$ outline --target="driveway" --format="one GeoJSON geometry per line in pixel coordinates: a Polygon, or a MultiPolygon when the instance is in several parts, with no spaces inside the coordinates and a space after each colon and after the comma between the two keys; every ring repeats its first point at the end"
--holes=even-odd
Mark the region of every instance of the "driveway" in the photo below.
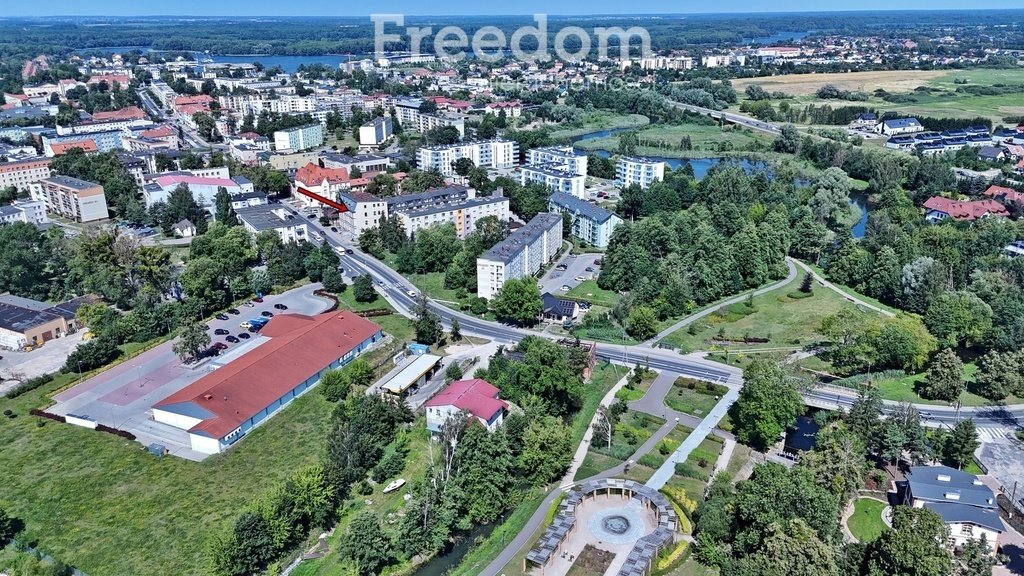
{"type": "Polygon", "coordinates": [[[77,333],[48,341],[41,347],[29,352],[4,350],[0,350],[0,393],[6,392],[3,380],[23,380],[58,371],[64,364],[68,355],[81,343],[84,332],[77,333]]]}
{"type": "MultiPolygon", "coordinates": [[[[155,442],[163,444],[175,455],[197,460],[206,456],[191,451],[186,431],[155,422],[150,417],[150,410],[153,404],[194,382],[212,370],[224,365],[268,340],[254,333],[250,338],[229,346],[220,356],[192,365],[183,364],[172,349],[176,339],[166,342],[80,383],[54,396],[56,404],[48,411],[62,415],[71,414],[88,417],[106,425],[132,432],[143,445],[155,442]]],[[[222,341],[226,336],[214,336],[212,331],[222,327],[234,334],[247,332],[238,326],[240,322],[258,316],[261,312],[313,314],[329,308],[330,302],[312,294],[319,284],[312,284],[280,294],[265,297],[263,303],[239,307],[239,315],[229,315],[228,320],[211,320],[208,324],[212,341],[222,341]],[[289,308],[284,312],[274,308],[274,304],[284,304],[289,308]]]]}

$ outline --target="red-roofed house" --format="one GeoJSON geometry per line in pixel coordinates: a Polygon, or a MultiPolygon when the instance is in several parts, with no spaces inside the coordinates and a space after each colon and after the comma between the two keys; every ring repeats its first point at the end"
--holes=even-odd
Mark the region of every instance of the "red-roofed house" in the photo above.
{"type": "Polygon", "coordinates": [[[302,201],[305,206],[318,205],[317,201],[307,196],[298,193],[298,188],[303,188],[315,194],[328,198],[335,198],[338,192],[349,189],[350,178],[348,170],[343,168],[324,168],[311,162],[297,169],[294,181],[295,185],[292,196],[302,201]]]}
{"type": "Polygon", "coordinates": [[[1018,192],[1011,188],[1002,186],[992,185],[984,192],[984,195],[994,198],[1001,198],[1005,202],[1012,202],[1019,203],[1024,201],[1024,193],[1018,192]]]}
{"type": "Polygon", "coordinates": [[[98,152],[98,147],[94,139],[83,139],[82,140],[78,140],[63,142],[53,142],[49,144],[53,156],[59,156],[74,148],[78,148],[87,153],[90,152],[98,152]]]}
{"type": "Polygon", "coordinates": [[[439,432],[444,423],[455,414],[462,412],[472,416],[491,433],[502,423],[504,414],[509,405],[498,398],[500,391],[487,381],[480,379],[453,381],[425,404],[427,427],[431,432],[439,432]]]}
{"type": "Polygon", "coordinates": [[[87,82],[88,85],[98,84],[105,81],[109,87],[113,88],[113,83],[116,82],[123,88],[127,88],[127,86],[130,82],[130,77],[126,74],[103,74],[91,76],[87,82]]]}
{"type": "Polygon", "coordinates": [[[444,110],[456,112],[465,112],[472,106],[472,102],[450,98],[443,96],[431,96],[426,99],[434,102],[439,110],[444,110]]]}
{"type": "Polygon", "coordinates": [[[155,421],[188,431],[193,450],[206,454],[219,453],[238,441],[243,435],[301,394],[318,383],[324,372],[347,364],[384,337],[380,326],[349,311],[340,311],[311,316],[291,314],[276,315],[262,330],[255,348],[153,405],[153,417],[155,421]]]}
{"type": "Polygon", "coordinates": [[[135,119],[140,120],[144,120],[148,119],[146,113],[140,108],[136,106],[131,106],[119,110],[95,112],[92,116],[92,120],[96,122],[101,122],[117,120],[130,120],[135,119]]]}
{"type": "Polygon", "coordinates": [[[1005,206],[995,200],[990,199],[964,202],[955,201],[950,199],[936,196],[928,199],[923,205],[927,209],[926,220],[930,222],[936,222],[949,217],[959,221],[971,221],[990,216],[1008,216],[1008,211],[1005,206]]]}
{"type": "Polygon", "coordinates": [[[504,110],[507,116],[512,118],[521,116],[523,109],[521,102],[517,100],[513,100],[511,101],[504,101],[488,103],[485,107],[485,112],[490,114],[499,115],[502,110],[504,110]]]}

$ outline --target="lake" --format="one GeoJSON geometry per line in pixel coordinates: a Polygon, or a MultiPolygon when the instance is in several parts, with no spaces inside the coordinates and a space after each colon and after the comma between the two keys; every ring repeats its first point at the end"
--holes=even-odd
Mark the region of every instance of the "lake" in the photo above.
{"type": "Polygon", "coordinates": [[[744,44],[757,44],[768,45],[782,42],[795,41],[801,40],[810,35],[813,31],[786,31],[777,33],[772,35],[754,38],[745,38],[740,41],[744,44]]]}
{"type": "MultiPolygon", "coordinates": [[[[316,63],[322,64],[331,69],[338,69],[339,65],[348,61],[349,55],[288,56],[272,55],[211,55],[196,53],[196,57],[200,59],[210,58],[216,63],[224,63],[241,64],[259,62],[267,68],[279,66],[287,73],[294,73],[300,64],[310,65],[316,63]]],[[[353,54],[353,58],[359,57],[353,54]]]]}

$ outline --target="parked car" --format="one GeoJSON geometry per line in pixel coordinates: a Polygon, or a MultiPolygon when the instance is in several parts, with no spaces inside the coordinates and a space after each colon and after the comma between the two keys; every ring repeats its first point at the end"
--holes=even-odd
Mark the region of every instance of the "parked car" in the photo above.
{"type": "Polygon", "coordinates": [[[310,213],[305,216],[310,219],[315,219],[317,218],[315,214],[310,213]]]}
{"type": "Polygon", "coordinates": [[[592,267],[586,267],[585,270],[586,272],[590,272],[590,273],[594,272],[594,268],[592,267]]]}
{"type": "Polygon", "coordinates": [[[255,305],[255,304],[251,302],[247,302],[246,301],[245,306],[250,307],[254,307],[255,305]]]}
{"type": "Polygon", "coordinates": [[[228,314],[229,313],[233,315],[237,315],[241,313],[240,312],[239,310],[235,308],[232,308],[228,310],[228,314]]]}
{"type": "Polygon", "coordinates": [[[575,281],[582,282],[586,280],[585,276],[579,275],[575,277],[575,281]]]}
{"type": "Polygon", "coordinates": [[[229,335],[224,339],[228,342],[232,343],[236,343],[240,342],[238,338],[232,335],[229,335]]]}
{"type": "Polygon", "coordinates": [[[333,232],[338,232],[338,231],[337,227],[333,226],[329,229],[333,232]]]}
{"type": "Polygon", "coordinates": [[[217,342],[212,345],[212,347],[218,350],[222,350],[228,348],[228,345],[222,342],[217,342]]]}
{"type": "Polygon", "coordinates": [[[225,329],[221,329],[219,328],[214,331],[215,336],[216,335],[224,335],[229,334],[229,331],[225,329]]]}
{"type": "Polygon", "coordinates": [[[570,289],[571,288],[567,285],[562,285],[560,288],[561,291],[568,292],[570,289]]]}
{"type": "Polygon", "coordinates": [[[602,258],[598,258],[594,260],[594,265],[600,266],[602,263],[602,258]]]}
{"type": "Polygon", "coordinates": [[[240,339],[249,339],[250,337],[249,333],[245,332],[241,333],[240,333],[236,336],[240,339]]]}
{"type": "Polygon", "coordinates": [[[227,315],[223,313],[217,313],[215,317],[219,320],[227,320],[229,319],[227,315]]]}
{"type": "Polygon", "coordinates": [[[288,308],[285,304],[279,303],[278,303],[274,305],[275,310],[276,309],[283,310],[287,310],[288,308]]]}
{"type": "Polygon", "coordinates": [[[262,297],[258,296],[253,299],[253,302],[260,303],[261,303],[264,301],[262,297]]]}
{"type": "Polygon", "coordinates": [[[274,316],[273,312],[267,311],[262,311],[261,314],[261,316],[268,318],[269,318],[274,316]]]}
{"type": "Polygon", "coordinates": [[[557,271],[565,271],[567,270],[567,266],[564,264],[560,264],[555,267],[556,272],[557,271]]]}

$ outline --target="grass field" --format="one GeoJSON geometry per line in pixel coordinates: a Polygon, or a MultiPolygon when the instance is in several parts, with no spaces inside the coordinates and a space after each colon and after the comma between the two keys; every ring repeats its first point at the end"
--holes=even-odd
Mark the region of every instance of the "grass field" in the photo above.
{"type": "Polygon", "coordinates": [[[1003,123],[1003,117],[1024,115],[1024,104],[1019,93],[992,96],[976,95],[956,91],[959,86],[955,80],[967,80],[969,86],[988,86],[999,84],[1024,84],[1024,69],[975,69],[956,71],[890,71],[795,75],[737,80],[734,84],[738,92],[748,85],[757,83],[767,90],[784,92],[797,98],[795,105],[865,106],[882,111],[896,111],[901,114],[940,117],[970,118],[980,116],[987,117],[997,124],[1003,123]],[[872,96],[864,102],[847,102],[839,100],[818,100],[815,95],[816,91],[827,83],[846,90],[867,92],[872,96]],[[898,94],[911,94],[916,102],[894,103],[885,101],[872,94],[877,88],[898,94]],[[914,92],[921,86],[931,88],[932,92],[914,92]]]}
{"type": "Polygon", "coordinates": [[[847,526],[853,536],[863,543],[872,541],[878,538],[886,528],[880,515],[887,504],[877,500],[868,498],[860,498],[855,501],[854,514],[847,520],[847,526]]]}
{"type": "Polygon", "coordinates": [[[45,387],[0,404],[18,416],[0,421],[0,487],[9,512],[26,523],[25,541],[38,541],[40,549],[91,574],[179,575],[201,573],[206,560],[207,545],[211,534],[234,519],[240,509],[300,467],[320,460],[329,427],[332,406],[315,392],[302,396],[229,451],[198,463],[172,457],[156,459],[135,442],[82,428],[46,421],[44,427],[36,427],[40,420],[27,414],[29,409],[46,404],[46,395],[66,385],[73,376],[61,375],[45,387]]]}
{"type": "MultiPolygon", "coordinates": [[[[685,378],[679,378],[674,384],[665,398],[665,402],[671,409],[698,417],[703,417],[718,403],[720,395],[724,393],[724,389],[711,392],[704,390],[691,389],[687,387],[685,378]]],[[[705,387],[705,382],[700,382],[698,386],[705,387]]]]}
{"type": "MultiPolygon", "coordinates": [[[[759,143],[767,146],[774,139],[766,134],[729,125],[723,127],[699,124],[665,125],[658,124],[650,126],[639,131],[639,139],[664,143],[659,145],[642,145],[637,148],[637,154],[641,155],[686,158],[706,157],[724,152],[747,150],[752,144],[759,143]],[[689,137],[692,146],[691,150],[681,150],[680,144],[684,137],[689,137]]],[[[617,151],[619,144],[619,136],[613,135],[579,142],[576,146],[588,150],[602,150],[617,151]]]]}
{"type": "Polygon", "coordinates": [[[584,300],[588,301],[592,304],[609,308],[614,308],[618,303],[621,297],[618,293],[610,290],[605,290],[599,287],[596,280],[586,280],[569,290],[565,295],[567,298],[579,301],[584,300]]]}
{"type": "Polygon", "coordinates": [[[798,276],[791,282],[773,291],[753,298],[753,313],[742,303],[723,308],[685,328],[678,330],[661,341],[687,352],[698,350],[721,349],[737,350],[764,349],[795,350],[819,341],[823,338],[817,331],[823,318],[852,305],[836,292],[816,285],[811,296],[801,299],[793,299],[786,295],[798,289],[802,278],[798,276]],[[745,336],[757,338],[767,338],[769,342],[761,343],[727,342],[720,337],[724,335],[726,339],[742,340],[745,336]]]}
{"type": "MultiPolygon", "coordinates": [[[[923,383],[926,373],[922,372],[897,379],[879,380],[873,383],[880,391],[883,399],[901,402],[908,402],[918,404],[949,405],[949,403],[941,400],[930,400],[922,398],[917,392],[917,388],[923,383]]],[[[963,406],[985,406],[995,404],[991,401],[968,391],[962,393],[960,397],[963,406]]],[[[978,367],[973,363],[965,363],[964,368],[964,378],[968,383],[968,389],[978,367]]],[[[1014,396],[1010,396],[1004,400],[1005,404],[1017,404],[1024,403],[1024,399],[1014,396]]]]}
{"type": "Polygon", "coordinates": [[[584,135],[592,132],[625,128],[637,128],[650,124],[650,119],[646,116],[638,114],[623,115],[608,111],[593,110],[582,115],[582,125],[553,130],[550,135],[553,140],[565,140],[584,135]]]}

